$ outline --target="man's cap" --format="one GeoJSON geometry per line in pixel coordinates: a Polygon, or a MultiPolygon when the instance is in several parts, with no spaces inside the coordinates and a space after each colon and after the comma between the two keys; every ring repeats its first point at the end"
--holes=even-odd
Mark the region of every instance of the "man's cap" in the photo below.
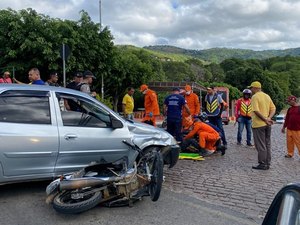
{"type": "Polygon", "coordinates": [[[140,91],[142,92],[146,90],[147,88],[148,90],[148,86],[146,84],[142,84],[140,87],[140,91]]]}
{"type": "Polygon", "coordinates": [[[214,86],[210,86],[206,88],[208,89],[206,90],[214,90],[214,86]]]}
{"type": "Polygon", "coordinates": [[[185,88],[186,91],[191,91],[192,89],[190,85],[186,85],[185,88]]]}
{"type": "Polygon", "coordinates": [[[286,100],[287,102],[296,101],[297,101],[297,97],[293,95],[289,96],[288,96],[286,100]]]}
{"type": "Polygon", "coordinates": [[[91,77],[94,79],[96,79],[96,78],[92,72],[88,70],[86,70],[86,72],[85,70],[83,74],[84,78],[91,77]]]}
{"type": "Polygon", "coordinates": [[[83,76],[82,72],[78,72],[78,71],[74,73],[74,77],[83,77],[83,76]]]}
{"type": "Polygon", "coordinates": [[[250,86],[247,87],[249,88],[261,88],[261,83],[259,81],[256,81],[252,82],[250,86]]]}
{"type": "Polygon", "coordinates": [[[175,87],[171,90],[180,92],[180,88],[179,87],[175,87]]]}
{"type": "Polygon", "coordinates": [[[10,72],[9,71],[5,71],[4,74],[6,75],[10,75],[10,72]]]}

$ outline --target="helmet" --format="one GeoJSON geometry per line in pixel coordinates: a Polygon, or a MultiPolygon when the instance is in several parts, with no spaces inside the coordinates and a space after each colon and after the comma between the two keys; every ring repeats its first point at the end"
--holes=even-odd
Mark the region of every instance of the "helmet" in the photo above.
{"type": "Polygon", "coordinates": [[[203,122],[207,120],[207,116],[208,117],[206,112],[202,112],[199,116],[199,119],[203,122]]]}
{"type": "Polygon", "coordinates": [[[244,89],[243,92],[243,94],[250,94],[251,96],[252,93],[250,89],[244,89]]]}

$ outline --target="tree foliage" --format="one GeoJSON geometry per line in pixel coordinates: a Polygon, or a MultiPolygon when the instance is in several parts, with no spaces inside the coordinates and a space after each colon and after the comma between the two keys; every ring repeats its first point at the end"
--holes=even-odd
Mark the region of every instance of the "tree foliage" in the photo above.
{"type": "MultiPolygon", "coordinates": [[[[98,77],[94,83],[95,89],[99,94],[103,84],[105,92],[105,101],[109,104],[112,100],[116,109],[120,98],[126,92],[126,88],[130,86],[137,88],[143,83],[147,83],[151,81],[189,81],[220,86],[228,86],[230,90],[230,99],[237,99],[241,93],[252,81],[257,80],[263,84],[263,90],[271,96],[279,112],[284,106],[284,99],[291,94],[300,96],[300,57],[288,56],[284,54],[288,52],[292,55],[299,54],[299,49],[291,50],[284,53],[266,51],[261,52],[220,49],[213,49],[209,51],[198,51],[162,46],[158,47],[159,53],[155,53],[153,49],[149,50],[130,46],[114,46],[113,37],[110,30],[106,27],[100,31],[99,24],[94,23],[85,11],[81,11],[79,20],[75,21],[56,19],[37,13],[34,9],[25,9],[18,11],[9,9],[0,11],[0,66],[2,70],[11,70],[15,67],[15,75],[17,79],[26,82],[28,70],[32,67],[39,67],[43,80],[50,71],[55,70],[62,74],[62,60],[60,54],[60,50],[63,43],[69,46],[71,50],[66,66],[67,75],[71,79],[71,74],[76,71],[91,70],[98,77]],[[261,55],[275,53],[280,56],[261,60],[255,59],[248,59],[250,54],[261,55]],[[209,54],[210,62],[200,60],[197,56],[209,54]],[[167,49],[172,54],[161,54],[167,49]],[[222,58],[226,60],[218,64],[222,58]],[[102,77],[105,82],[102,84],[102,77]],[[180,57],[175,56],[179,53],[180,57]]],[[[257,58],[267,58],[263,56],[257,58]]]]}
{"type": "Polygon", "coordinates": [[[27,80],[27,71],[32,67],[38,67],[42,73],[42,77],[45,79],[50,70],[56,70],[62,73],[62,60],[60,56],[60,49],[63,43],[68,45],[72,51],[66,65],[66,71],[71,73],[80,70],[88,69],[92,71],[96,74],[109,74],[109,66],[111,63],[111,55],[114,48],[110,32],[106,27],[99,33],[99,25],[94,23],[85,11],[81,11],[80,15],[81,17],[79,21],[74,21],[55,19],[49,17],[38,13],[32,9],[20,10],[19,12],[9,9],[0,11],[0,51],[2,55],[0,59],[0,65],[5,65],[6,68],[16,67],[16,77],[23,81],[27,80]]]}

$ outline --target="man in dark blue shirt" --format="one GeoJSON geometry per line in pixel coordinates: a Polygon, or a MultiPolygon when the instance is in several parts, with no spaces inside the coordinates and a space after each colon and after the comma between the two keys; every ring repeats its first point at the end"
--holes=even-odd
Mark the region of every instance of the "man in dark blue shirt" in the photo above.
{"type": "Polygon", "coordinates": [[[164,102],[164,110],[165,114],[167,117],[167,131],[172,135],[173,135],[178,142],[182,142],[182,135],[181,131],[182,127],[182,111],[183,107],[185,108],[189,115],[190,115],[190,111],[187,105],[186,101],[183,96],[180,95],[180,89],[178,88],[173,88],[173,92],[171,95],[167,96],[164,102]]]}

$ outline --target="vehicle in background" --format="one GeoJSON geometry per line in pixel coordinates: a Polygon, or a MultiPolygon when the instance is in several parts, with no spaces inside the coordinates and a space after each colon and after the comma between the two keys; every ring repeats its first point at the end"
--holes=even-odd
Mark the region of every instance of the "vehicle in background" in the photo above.
{"type": "Polygon", "coordinates": [[[228,125],[230,120],[229,119],[229,89],[226,87],[215,87],[216,92],[220,95],[221,95],[221,96],[225,103],[224,102],[224,106],[225,106],[223,111],[221,115],[222,119],[222,122],[226,125],[228,125]]]}
{"type": "Polygon", "coordinates": [[[230,120],[229,121],[229,117],[228,110],[224,110],[221,115],[222,121],[225,125],[228,125],[230,120]]]}
{"type": "Polygon", "coordinates": [[[276,123],[281,124],[283,124],[285,120],[285,115],[281,114],[280,114],[276,116],[276,123]]]}

